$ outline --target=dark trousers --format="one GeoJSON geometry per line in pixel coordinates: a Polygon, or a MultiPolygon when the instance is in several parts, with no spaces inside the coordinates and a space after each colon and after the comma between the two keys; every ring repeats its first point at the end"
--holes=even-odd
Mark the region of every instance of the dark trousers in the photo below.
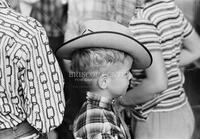
{"type": "Polygon", "coordinates": [[[24,138],[33,139],[47,139],[47,136],[45,135],[40,134],[39,132],[26,121],[23,122],[16,126],[11,128],[5,129],[0,129],[0,139],[20,139],[24,137],[24,138]]]}

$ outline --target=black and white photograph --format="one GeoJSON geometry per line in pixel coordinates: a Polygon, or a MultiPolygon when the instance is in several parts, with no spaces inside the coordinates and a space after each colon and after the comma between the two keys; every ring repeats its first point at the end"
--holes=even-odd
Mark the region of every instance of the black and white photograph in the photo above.
{"type": "Polygon", "coordinates": [[[0,0],[0,139],[200,139],[200,0],[0,0]]]}

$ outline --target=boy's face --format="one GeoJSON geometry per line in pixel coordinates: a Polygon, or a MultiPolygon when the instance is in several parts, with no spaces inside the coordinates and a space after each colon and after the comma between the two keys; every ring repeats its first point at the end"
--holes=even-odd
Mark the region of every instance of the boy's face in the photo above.
{"type": "Polygon", "coordinates": [[[113,68],[115,68],[113,73],[112,74],[110,78],[110,81],[108,85],[108,90],[111,96],[112,94],[113,98],[118,97],[125,94],[127,91],[129,84],[130,79],[132,78],[132,73],[131,75],[130,70],[132,66],[133,59],[131,57],[127,57],[127,58],[124,63],[122,63],[119,65],[113,66],[113,68]]]}

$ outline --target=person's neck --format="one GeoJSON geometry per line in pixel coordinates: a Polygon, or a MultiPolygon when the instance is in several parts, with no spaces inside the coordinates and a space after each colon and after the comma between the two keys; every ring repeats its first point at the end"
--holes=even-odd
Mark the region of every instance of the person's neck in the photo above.
{"type": "Polygon", "coordinates": [[[88,91],[98,96],[103,97],[108,99],[113,100],[114,98],[108,91],[104,90],[99,90],[95,91],[88,91]]]}

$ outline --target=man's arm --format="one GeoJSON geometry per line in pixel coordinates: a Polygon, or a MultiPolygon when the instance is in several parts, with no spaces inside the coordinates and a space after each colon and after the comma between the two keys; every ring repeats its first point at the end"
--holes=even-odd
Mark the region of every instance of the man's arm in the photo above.
{"type": "Polygon", "coordinates": [[[153,58],[153,62],[151,66],[145,71],[146,73],[146,78],[143,79],[139,85],[132,89],[127,92],[126,95],[121,97],[120,100],[121,101],[123,105],[128,105],[126,106],[133,105],[143,103],[154,98],[156,94],[161,92],[167,88],[167,77],[165,69],[164,63],[161,52],[159,51],[151,52],[153,58]]]}
{"type": "Polygon", "coordinates": [[[25,108],[27,115],[27,121],[35,128],[43,133],[46,133],[52,130],[61,124],[63,119],[65,106],[64,91],[64,82],[63,78],[62,73],[57,60],[49,46],[48,39],[45,31],[43,27],[37,22],[37,24],[34,36],[30,40],[30,46],[27,46],[30,48],[29,55],[29,61],[27,64],[27,89],[25,92],[25,108]]]}

